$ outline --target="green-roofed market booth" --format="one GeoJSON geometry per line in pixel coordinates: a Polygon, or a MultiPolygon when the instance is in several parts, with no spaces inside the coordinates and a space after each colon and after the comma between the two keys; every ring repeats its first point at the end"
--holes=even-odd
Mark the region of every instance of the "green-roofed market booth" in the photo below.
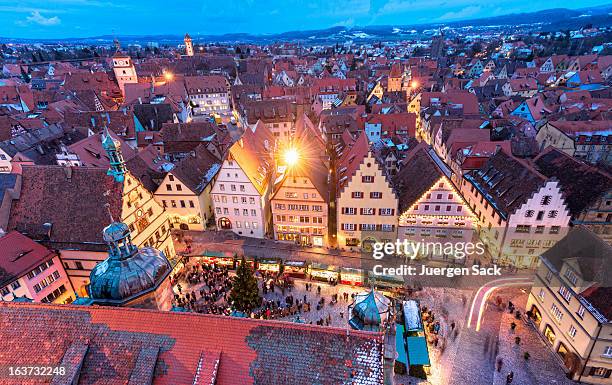
{"type": "Polygon", "coordinates": [[[424,336],[410,336],[406,338],[408,354],[408,361],[410,366],[418,365],[425,366],[430,366],[430,362],[429,357],[426,339],[424,336]]]}

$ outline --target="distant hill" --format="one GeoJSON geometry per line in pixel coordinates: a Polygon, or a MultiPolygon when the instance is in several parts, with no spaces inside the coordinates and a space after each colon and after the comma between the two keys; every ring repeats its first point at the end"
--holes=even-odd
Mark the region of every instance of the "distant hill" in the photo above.
{"type": "MultiPolygon", "coordinates": [[[[612,27],[612,4],[600,6],[578,9],[557,8],[527,13],[510,14],[484,18],[436,23],[405,25],[386,25],[355,27],[335,27],[317,30],[299,31],[290,31],[281,33],[260,35],[245,33],[234,33],[218,35],[204,35],[193,33],[192,37],[196,42],[245,43],[266,43],[278,41],[301,41],[305,43],[319,43],[340,42],[348,40],[364,41],[381,40],[396,40],[410,38],[418,38],[431,33],[433,29],[445,27],[460,28],[464,27],[487,28],[506,28],[527,27],[535,31],[543,31],[574,30],[589,24],[600,27],[612,27]]],[[[176,44],[183,41],[183,35],[158,35],[120,36],[118,37],[124,44],[134,43],[157,42],[161,44],[176,44]]],[[[87,38],[61,39],[61,42],[79,42],[93,44],[101,44],[113,42],[114,36],[105,35],[87,38]]],[[[0,38],[9,42],[52,42],[55,40],[0,38]]]]}

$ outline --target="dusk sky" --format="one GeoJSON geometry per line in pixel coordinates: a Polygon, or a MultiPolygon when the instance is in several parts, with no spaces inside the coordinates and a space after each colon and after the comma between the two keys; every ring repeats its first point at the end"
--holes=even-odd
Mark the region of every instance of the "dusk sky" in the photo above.
{"type": "Polygon", "coordinates": [[[611,0],[591,0],[568,2],[561,2],[541,0],[507,0],[500,2],[484,0],[475,1],[457,0],[271,0],[172,1],[150,0],[117,1],[97,0],[18,0],[14,1],[0,0],[0,37],[48,38],[83,37],[112,34],[123,35],[164,34],[180,34],[188,32],[193,36],[200,34],[219,34],[231,32],[245,32],[259,34],[299,30],[328,28],[332,26],[405,25],[458,20],[540,10],[555,7],[581,8],[606,4],[611,0]]]}

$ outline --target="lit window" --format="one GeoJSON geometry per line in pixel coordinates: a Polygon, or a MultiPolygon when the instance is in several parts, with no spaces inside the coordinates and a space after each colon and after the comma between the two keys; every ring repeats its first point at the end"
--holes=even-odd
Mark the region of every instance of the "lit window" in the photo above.
{"type": "Polygon", "coordinates": [[[563,315],[562,311],[554,304],[552,304],[551,311],[555,319],[559,322],[561,322],[563,315]]]}
{"type": "Polygon", "coordinates": [[[571,299],[572,295],[570,290],[564,286],[562,286],[559,288],[559,292],[564,299],[569,302],[571,299]]]}

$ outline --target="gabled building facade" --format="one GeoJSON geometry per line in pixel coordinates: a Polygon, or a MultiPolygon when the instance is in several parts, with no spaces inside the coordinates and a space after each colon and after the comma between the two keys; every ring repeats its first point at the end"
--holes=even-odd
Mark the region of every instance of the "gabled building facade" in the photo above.
{"type": "Polygon", "coordinates": [[[275,180],[273,193],[270,198],[274,228],[274,239],[278,240],[319,247],[329,245],[328,232],[329,179],[328,167],[320,156],[320,147],[314,143],[297,140],[286,149],[281,151],[278,161],[277,168],[279,175],[275,180]],[[291,152],[292,156],[286,156],[285,151],[291,152]]]}
{"type": "Polygon", "coordinates": [[[337,222],[337,238],[339,247],[359,247],[368,250],[373,242],[392,242],[397,237],[397,198],[389,181],[384,167],[380,165],[370,149],[366,133],[362,133],[355,141],[347,146],[338,162],[336,169],[337,189],[336,212],[337,222]]]}
{"type": "Polygon", "coordinates": [[[229,90],[228,81],[223,76],[215,75],[209,76],[189,76],[184,78],[185,86],[190,102],[193,107],[193,111],[194,115],[203,115],[213,113],[224,113],[230,111],[229,90]]]}
{"type": "MultiPolygon", "coordinates": [[[[421,143],[404,161],[404,165],[394,179],[395,188],[398,194],[399,208],[398,239],[423,244],[429,243],[452,244],[470,242],[475,231],[476,217],[453,184],[450,178],[450,170],[444,168],[443,163],[436,156],[433,150],[421,143]]],[[[432,247],[427,250],[419,251],[416,257],[447,260],[465,264],[466,256],[448,252],[450,247],[432,247]]]]}
{"type": "Polygon", "coordinates": [[[271,132],[260,122],[255,127],[254,131],[247,128],[242,138],[231,146],[228,156],[222,164],[210,193],[212,197],[217,230],[230,230],[239,235],[257,238],[263,238],[269,233],[270,219],[270,203],[269,199],[274,175],[274,166],[272,154],[274,140],[271,132]]]}
{"type": "Polygon", "coordinates": [[[0,301],[12,301],[20,299],[27,299],[35,302],[56,303],[71,303],[75,298],[74,291],[57,253],[15,231],[0,237],[0,268],[3,273],[0,279],[0,301]]]}
{"type": "Polygon", "coordinates": [[[462,195],[478,218],[478,229],[480,238],[487,248],[487,252],[496,264],[511,265],[521,268],[535,268],[538,263],[538,256],[551,247],[567,233],[570,215],[562,193],[559,181],[554,178],[547,178],[527,164],[501,150],[487,160],[480,169],[465,173],[461,188],[462,195]]]}
{"type": "Polygon", "coordinates": [[[214,182],[222,162],[207,150],[203,144],[195,149],[194,153],[176,164],[174,168],[168,172],[155,192],[155,198],[164,207],[168,214],[171,227],[183,230],[205,230],[210,219],[214,219],[212,200],[210,194],[214,182]]]}

